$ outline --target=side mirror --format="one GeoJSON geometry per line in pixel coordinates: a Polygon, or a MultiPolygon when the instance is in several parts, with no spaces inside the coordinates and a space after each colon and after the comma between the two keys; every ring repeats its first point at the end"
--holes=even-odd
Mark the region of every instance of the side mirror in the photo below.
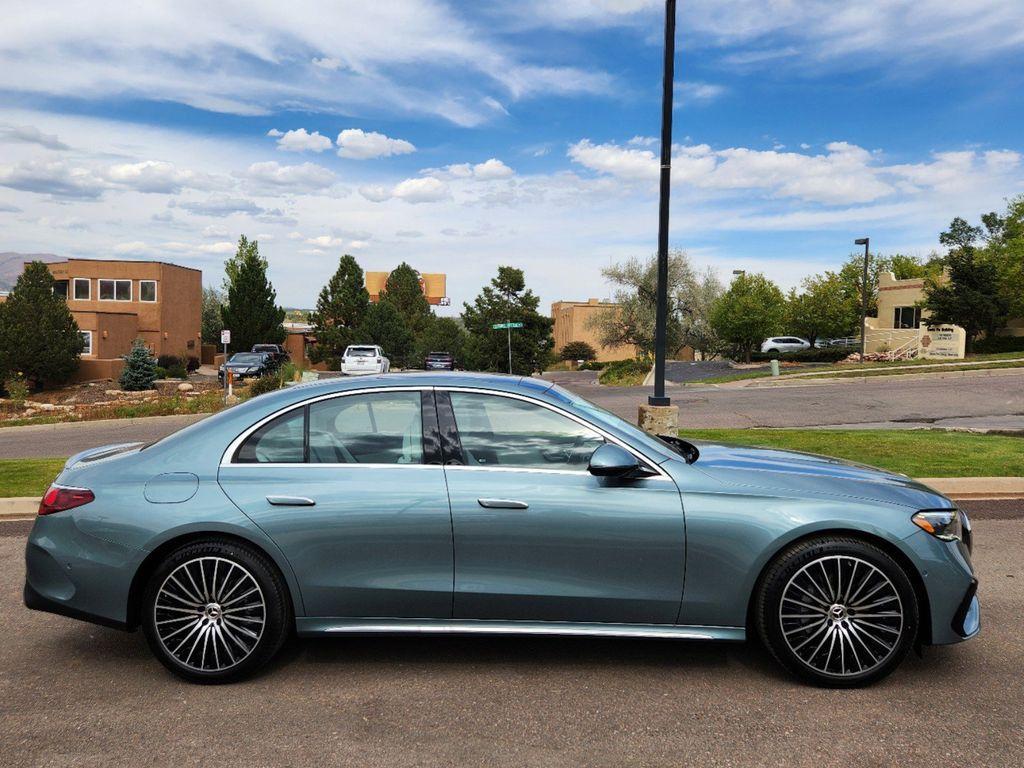
{"type": "Polygon", "coordinates": [[[592,475],[600,477],[611,477],[624,478],[632,476],[640,476],[642,472],[640,462],[634,455],[617,445],[610,443],[605,443],[592,454],[589,463],[588,470],[592,475]]]}

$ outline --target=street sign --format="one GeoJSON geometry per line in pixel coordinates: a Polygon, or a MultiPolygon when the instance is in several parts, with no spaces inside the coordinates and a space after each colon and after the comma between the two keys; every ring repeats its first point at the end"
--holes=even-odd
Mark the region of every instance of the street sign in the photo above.
{"type": "Polygon", "coordinates": [[[502,323],[494,324],[490,327],[495,330],[512,329],[519,329],[524,327],[524,323],[520,322],[511,322],[507,323],[502,323]]]}
{"type": "Polygon", "coordinates": [[[231,331],[227,329],[221,330],[221,345],[229,345],[231,342],[231,331]]]}

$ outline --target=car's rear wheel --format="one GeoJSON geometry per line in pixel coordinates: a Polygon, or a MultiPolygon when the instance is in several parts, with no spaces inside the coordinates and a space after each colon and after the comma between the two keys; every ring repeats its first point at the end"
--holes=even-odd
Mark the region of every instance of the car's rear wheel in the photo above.
{"type": "Polygon", "coordinates": [[[775,348],[767,350],[767,354],[770,359],[780,359],[780,350],[775,348]]]}
{"type": "Polygon", "coordinates": [[[142,624],[150,648],[160,661],[175,674],[193,682],[218,683],[240,679],[266,663],[280,648],[288,637],[292,618],[285,584],[273,564],[255,550],[230,540],[210,540],[187,544],[171,552],[156,568],[148,583],[144,598],[142,624]]]}
{"type": "Polygon", "coordinates": [[[881,549],[858,539],[830,536],[803,542],[782,553],[769,568],[762,580],[755,602],[755,619],[760,637],[774,657],[791,672],[816,684],[834,687],[854,687],[882,679],[898,665],[915,640],[918,628],[918,606],[914,589],[902,567],[881,549]]]}

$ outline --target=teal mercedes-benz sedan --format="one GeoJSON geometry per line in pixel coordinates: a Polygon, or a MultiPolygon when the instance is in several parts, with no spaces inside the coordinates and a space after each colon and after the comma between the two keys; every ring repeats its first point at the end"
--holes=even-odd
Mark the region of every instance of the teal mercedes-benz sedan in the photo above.
{"type": "Polygon", "coordinates": [[[73,456],[43,499],[27,545],[26,606],[129,630],[141,627],[155,655],[169,670],[193,682],[235,681],[268,662],[294,630],[301,636],[398,633],[510,633],[740,641],[756,635],[786,669],[816,684],[855,687],[891,673],[912,645],[957,643],[980,631],[969,520],[948,498],[904,476],[820,456],[654,437],[546,380],[478,374],[426,373],[328,380],[272,392],[223,411],[155,443],[106,446],[73,456]]]}

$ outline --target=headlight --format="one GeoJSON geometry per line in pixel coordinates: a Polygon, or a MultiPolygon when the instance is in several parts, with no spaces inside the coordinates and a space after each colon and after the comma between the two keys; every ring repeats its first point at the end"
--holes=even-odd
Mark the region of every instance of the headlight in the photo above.
{"type": "Polygon", "coordinates": [[[922,511],[913,515],[912,520],[917,526],[940,539],[947,541],[959,540],[962,536],[962,525],[959,512],[955,509],[922,511]]]}

